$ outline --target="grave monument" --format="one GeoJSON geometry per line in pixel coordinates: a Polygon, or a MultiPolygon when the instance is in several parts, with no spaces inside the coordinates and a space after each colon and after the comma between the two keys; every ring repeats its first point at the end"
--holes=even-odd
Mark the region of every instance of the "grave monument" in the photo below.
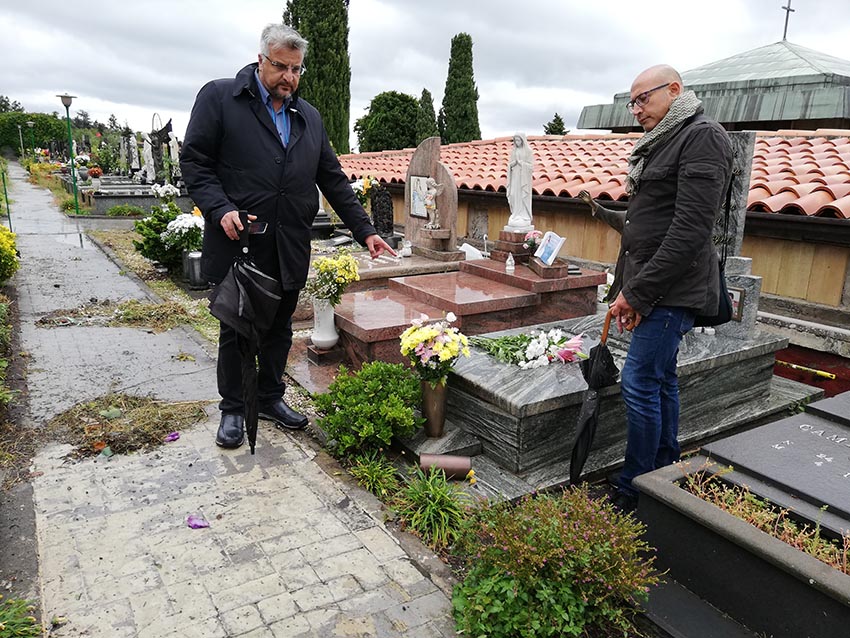
{"type": "Polygon", "coordinates": [[[465,258],[464,252],[457,250],[457,191],[452,173],[440,160],[440,137],[431,137],[420,143],[409,163],[405,184],[405,238],[411,241],[413,253],[439,261],[459,261],[465,258]]]}
{"type": "Polygon", "coordinates": [[[513,137],[513,146],[507,168],[506,195],[510,210],[510,216],[507,224],[501,232],[489,257],[504,263],[511,254],[515,263],[527,263],[532,251],[524,246],[526,233],[534,229],[532,211],[532,190],[533,154],[524,133],[516,133],[513,137]]]}

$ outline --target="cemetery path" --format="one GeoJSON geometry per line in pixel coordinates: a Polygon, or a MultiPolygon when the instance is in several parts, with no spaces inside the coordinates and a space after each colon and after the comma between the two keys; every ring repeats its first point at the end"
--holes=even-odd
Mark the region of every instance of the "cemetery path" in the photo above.
{"type": "Polygon", "coordinates": [[[153,397],[165,401],[205,400],[207,420],[181,433],[179,439],[149,453],[69,460],[70,445],[52,443],[38,452],[33,462],[34,480],[16,496],[26,502],[31,491],[35,525],[17,527],[21,543],[39,556],[37,590],[45,623],[62,618],[50,631],[50,636],[173,637],[415,636],[424,638],[454,635],[448,572],[431,553],[407,537],[394,535],[384,526],[380,502],[354,485],[305,433],[283,433],[261,422],[256,457],[245,447],[228,452],[213,445],[217,425],[215,363],[199,336],[184,327],[156,335],[144,330],[94,326],[39,327],[35,322],[46,314],[97,300],[155,299],[142,282],[126,274],[85,237],[85,230],[127,224],[116,220],[69,220],[56,209],[48,191],[30,185],[21,166],[10,162],[13,231],[17,233],[22,267],[12,282],[17,291],[20,322],[20,349],[28,353],[28,394],[22,417],[28,427],[41,428],[53,417],[75,404],[114,392],[153,397]],[[190,515],[202,515],[210,527],[191,530],[186,521],[190,515]]]}

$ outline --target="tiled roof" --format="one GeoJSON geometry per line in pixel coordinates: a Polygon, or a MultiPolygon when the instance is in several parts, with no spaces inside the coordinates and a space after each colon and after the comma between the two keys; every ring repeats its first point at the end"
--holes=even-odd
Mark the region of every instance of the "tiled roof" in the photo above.
{"type": "MultiPolygon", "coordinates": [[[[747,210],[752,211],[850,219],[850,130],[819,130],[815,131],[757,132],[747,210]]],[[[581,190],[588,190],[594,198],[627,201],[624,184],[628,168],[627,160],[639,133],[622,134],[571,136],[529,136],[528,140],[534,152],[535,161],[532,185],[534,194],[575,199],[581,190]]],[[[505,190],[506,169],[512,145],[512,136],[488,140],[444,145],[441,150],[441,160],[453,174],[458,188],[496,192],[505,190]]],[[[345,155],[339,158],[344,170],[351,179],[368,175],[386,183],[403,183],[413,149],[345,155]]]]}

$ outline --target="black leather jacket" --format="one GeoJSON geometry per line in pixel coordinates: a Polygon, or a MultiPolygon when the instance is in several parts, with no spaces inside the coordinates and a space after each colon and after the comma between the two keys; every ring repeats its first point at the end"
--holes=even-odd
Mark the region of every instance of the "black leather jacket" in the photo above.
{"type": "Polygon", "coordinates": [[[631,197],[626,213],[611,211],[598,207],[595,215],[623,234],[613,283],[607,299],[614,300],[620,291],[636,311],[645,316],[657,305],[684,307],[701,314],[715,314],[718,304],[719,277],[717,252],[712,241],[712,230],[731,176],[732,152],[726,132],[720,125],[700,113],[687,120],[677,134],[648,158],[636,191],[631,197]]]}

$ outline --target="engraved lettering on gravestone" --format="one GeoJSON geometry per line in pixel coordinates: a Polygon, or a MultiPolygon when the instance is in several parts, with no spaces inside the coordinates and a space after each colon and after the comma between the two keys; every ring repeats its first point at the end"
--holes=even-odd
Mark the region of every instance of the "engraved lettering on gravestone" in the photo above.
{"type": "Polygon", "coordinates": [[[817,455],[816,454],[816,458],[821,460],[813,462],[817,466],[822,466],[824,462],[825,461],[829,463],[830,463],[834,460],[822,453],[817,455]]]}
{"type": "MultiPolygon", "coordinates": [[[[823,438],[826,433],[826,430],[813,430],[814,426],[807,424],[800,424],[799,428],[801,431],[816,435],[823,438]]],[[[850,448],[850,443],[845,443],[848,439],[837,434],[831,434],[825,437],[825,438],[844,447],[850,448]]]]}
{"type": "Polygon", "coordinates": [[[774,449],[781,450],[793,444],[793,442],[789,440],[785,440],[772,446],[774,449]]]}

